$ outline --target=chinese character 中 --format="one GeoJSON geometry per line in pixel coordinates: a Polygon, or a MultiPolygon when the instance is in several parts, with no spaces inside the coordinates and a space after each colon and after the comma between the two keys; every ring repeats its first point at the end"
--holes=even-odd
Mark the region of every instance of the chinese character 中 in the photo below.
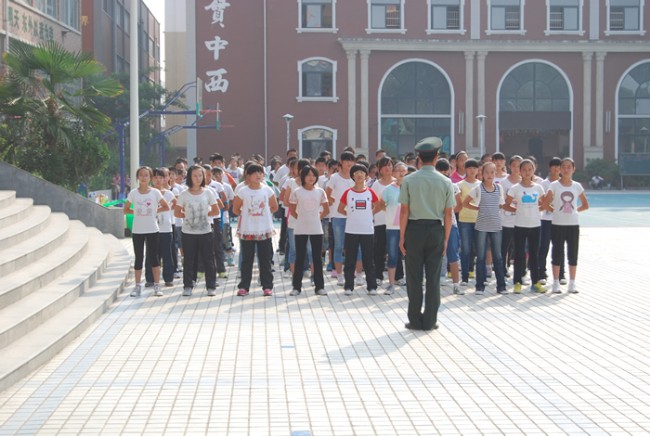
{"type": "Polygon", "coordinates": [[[218,36],[215,36],[214,40],[210,41],[205,41],[205,45],[209,50],[213,52],[214,56],[214,60],[219,60],[220,54],[220,50],[225,49],[228,44],[228,41],[222,39],[218,36]]]}
{"type": "Polygon", "coordinates": [[[224,17],[224,10],[231,5],[224,0],[213,0],[209,5],[205,7],[205,10],[211,10],[213,15],[212,16],[212,24],[219,23],[220,27],[224,27],[223,21],[224,17]]]}
{"type": "Polygon", "coordinates": [[[222,68],[218,70],[207,71],[206,73],[210,78],[209,82],[205,83],[205,87],[206,91],[211,92],[219,91],[226,93],[229,85],[228,80],[223,78],[223,74],[227,74],[227,70],[222,68]]]}

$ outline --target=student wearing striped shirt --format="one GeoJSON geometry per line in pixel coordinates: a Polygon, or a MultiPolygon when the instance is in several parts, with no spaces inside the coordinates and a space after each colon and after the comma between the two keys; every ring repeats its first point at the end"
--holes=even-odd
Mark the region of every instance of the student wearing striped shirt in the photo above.
{"type": "Polygon", "coordinates": [[[485,289],[486,271],[486,258],[487,244],[489,243],[493,257],[494,269],[497,281],[497,294],[507,294],[504,275],[503,258],[500,251],[502,235],[502,228],[500,210],[504,203],[504,197],[501,186],[494,183],[496,174],[496,167],[494,163],[488,162],[482,166],[482,184],[472,189],[463,202],[463,206],[471,209],[478,210],[475,231],[477,258],[476,267],[477,271],[476,278],[476,295],[483,295],[485,289]]]}

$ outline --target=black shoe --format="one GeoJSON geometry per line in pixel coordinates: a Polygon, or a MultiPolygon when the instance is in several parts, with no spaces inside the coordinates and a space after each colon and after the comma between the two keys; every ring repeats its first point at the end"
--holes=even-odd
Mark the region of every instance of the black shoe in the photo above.
{"type": "Polygon", "coordinates": [[[436,322],[433,327],[426,329],[422,329],[426,331],[436,330],[440,327],[439,326],[436,322]]]}
{"type": "Polygon", "coordinates": [[[410,323],[405,323],[404,327],[410,330],[422,330],[421,328],[417,327],[411,323],[409,322],[410,323]]]}

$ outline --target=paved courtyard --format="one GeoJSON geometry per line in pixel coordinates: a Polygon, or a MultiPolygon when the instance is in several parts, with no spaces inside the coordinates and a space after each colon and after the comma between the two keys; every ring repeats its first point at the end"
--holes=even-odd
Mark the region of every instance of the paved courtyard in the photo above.
{"type": "Polygon", "coordinates": [[[202,288],[191,297],[181,297],[181,285],[166,290],[166,296],[131,298],[124,292],[108,313],[45,366],[0,394],[0,434],[249,434],[256,435],[567,434],[650,433],[650,292],[646,284],[650,254],[650,229],[586,227],[582,229],[577,295],[495,294],[493,283],[483,297],[474,296],[471,285],[466,296],[452,296],[450,284],[444,286],[438,331],[415,333],[404,328],[407,301],[404,289],[391,296],[367,296],[360,286],[350,298],[328,277],[328,296],[315,296],[307,278],[302,296],[290,297],[290,282],[276,273],[275,296],[264,298],[258,286],[245,298],[235,296],[235,269],[219,287],[218,296],[209,298],[202,288]]]}

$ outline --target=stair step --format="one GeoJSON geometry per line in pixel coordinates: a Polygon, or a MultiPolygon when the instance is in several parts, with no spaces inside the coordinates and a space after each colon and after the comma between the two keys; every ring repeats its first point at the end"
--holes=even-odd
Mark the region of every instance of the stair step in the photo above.
{"type": "Polygon", "coordinates": [[[33,206],[29,215],[22,220],[12,225],[0,228],[0,247],[7,248],[12,246],[28,238],[33,236],[44,229],[48,223],[52,212],[48,206],[33,206]]]}
{"type": "Polygon", "coordinates": [[[67,234],[71,228],[70,221],[65,214],[57,213],[53,213],[46,228],[38,234],[28,238],[13,246],[0,251],[0,277],[2,277],[27,266],[46,257],[64,241],[67,234]]]}
{"type": "Polygon", "coordinates": [[[0,311],[0,349],[24,335],[66,307],[82,294],[94,285],[98,276],[103,269],[109,253],[109,248],[104,243],[103,235],[97,230],[88,228],[89,236],[87,247],[82,257],[63,274],[44,288],[38,290],[8,306],[0,311]]]}
{"type": "Polygon", "coordinates": [[[30,209],[33,205],[33,200],[30,198],[16,198],[16,199],[0,209],[0,228],[12,225],[20,221],[30,214],[30,209]]]}
{"type": "Polygon", "coordinates": [[[3,208],[14,202],[16,198],[16,194],[15,191],[6,191],[0,190],[0,208],[3,208]]]}
{"type": "Polygon", "coordinates": [[[0,309],[5,307],[34,292],[43,288],[67,271],[84,256],[88,241],[88,235],[83,224],[77,221],[70,222],[71,230],[65,239],[46,257],[30,264],[3,277],[2,281],[3,285],[0,289],[0,309]]]}
{"type": "MultiPolygon", "coordinates": [[[[123,289],[128,276],[130,266],[132,259],[116,238],[110,235],[102,235],[103,240],[99,243],[109,248],[110,252],[106,262],[106,267],[93,287],[87,290],[65,308],[59,311],[50,318],[23,336],[18,340],[11,343],[2,349],[3,357],[0,361],[0,392],[49,360],[86,329],[105,312],[123,289]]],[[[94,246],[95,236],[92,236],[94,246]]]]}

